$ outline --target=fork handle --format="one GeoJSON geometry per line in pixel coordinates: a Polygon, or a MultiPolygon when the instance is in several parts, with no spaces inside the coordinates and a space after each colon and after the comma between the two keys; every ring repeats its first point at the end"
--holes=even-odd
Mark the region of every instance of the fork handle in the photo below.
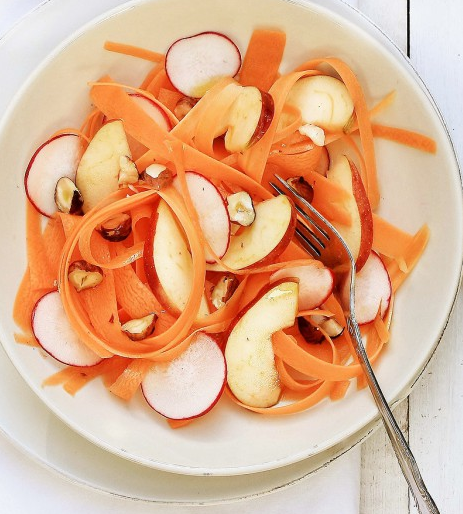
{"type": "Polygon", "coordinates": [[[360,363],[366,375],[367,381],[381,416],[388,435],[403,473],[420,513],[423,514],[439,514],[439,511],[427,489],[421,475],[415,459],[408,444],[391,411],[378,383],[375,375],[373,371],[363,344],[358,324],[349,315],[347,318],[347,324],[349,332],[356,340],[357,344],[355,345],[360,363]]]}

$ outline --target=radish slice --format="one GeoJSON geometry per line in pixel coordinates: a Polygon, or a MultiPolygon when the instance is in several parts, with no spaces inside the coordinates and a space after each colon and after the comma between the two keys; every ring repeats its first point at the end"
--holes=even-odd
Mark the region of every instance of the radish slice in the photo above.
{"type": "Polygon", "coordinates": [[[172,124],[168,116],[164,110],[154,102],[150,99],[140,94],[134,93],[129,93],[129,95],[136,104],[143,109],[145,113],[149,115],[160,127],[169,132],[172,128],[172,124]]]}
{"type": "Polygon", "coordinates": [[[326,300],[333,291],[334,283],[334,276],[331,270],[327,268],[321,267],[317,262],[312,265],[308,265],[296,267],[292,267],[279,270],[273,274],[270,278],[271,283],[285,278],[289,278],[293,277],[299,279],[299,284],[298,307],[299,311],[308,310],[318,307],[326,300]]]}
{"type": "Polygon", "coordinates": [[[198,332],[187,350],[171,362],[155,364],[142,381],[142,391],[149,405],[160,414],[171,419],[188,419],[197,417],[206,413],[216,404],[223,390],[226,376],[226,367],[224,355],[215,340],[209,334],[198,332]]]}
{"type": "Polygon", "coordinates": [[[57,360],[65,364],[75,366],[91,366],[100,362],[103,359],[83,344],[73,330],[64,310],[59,292],[53,291],[44,295],[37,301],[32,314],[32,330],[37,340],[44,350],[57,360]]]}
{"type": "Polygon", "coordinates": [[[224,77],[232,77],[237,74],[241,66],[241,56],[238,48],[229,38],[221,34],[213,32],[205,32],[178,40],[171,45],[166,54],[166,72],[174,87],[184,95],[195,98],[201,98],[213,84],[224,77]]]}
{"type": "MultiPolygon", "coordinates": [[[[382,318],[384,316],[389,305],[392,293],[391,281],[385,265],[377,253],[371,252],[366,262],[360,271],[356,274],[355,287],[355,316],[358,324],[366,324],[372,322],[379,311],[382,318]]],[[[341,294],[344,305],[348,305],[349,299],[349,279],[344,282],[341,294]]]]}
{"type": "MultiPolygon", "coordinates": [[[[185,176],[191,199],[198,216],[202,231],[213,252],[220,258],[225,254],[228,248],[230,240],[230,220],[228,211],[223,198],[219,191],[214,184],[201,174],[194,172],[186,172],[185,176]]],[[[206,261],[209,263],[215,263],[214,258],[206,248],[206,261]]],[[[174,187],[182,194],[181,187],[177,176],[173,182],[174,187]]]]}
{"type": "Polygon", "coordinates": [[[61,134],[43,143],[36,151],[30,161],[26,170],[25,179],[25,187],[27,196],[37,211],[50,218],[57,210],[54,198],[56,185],[60,178],[66,177],[75,182],[75,178],[77,167],[83,151],[82,140],[77,134],[61,134]]]}

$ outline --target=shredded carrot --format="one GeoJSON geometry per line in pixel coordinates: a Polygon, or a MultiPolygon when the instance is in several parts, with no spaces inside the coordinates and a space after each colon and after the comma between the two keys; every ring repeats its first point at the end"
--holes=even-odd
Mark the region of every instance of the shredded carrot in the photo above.
{"type": "Polygon", "coordinates": [[[391,140],[422,151],[434,154],[437,150],[436,142],[432,139],[419,133],[399,128],[386,126],[377,124],[372,124],[372,132],[375,137],[391,140]]]}
{"type": "Polygon", "coordinates": [[[109,51],[127,55],[132,57],[136,57],[142,59],[154,62],[160,62],[164,59],[164,55],[157,52],[154,52],[140,47],[109,41],[104,42],[104,49],[109,51]]]}
{"type": "Polygon", "coordinates": [[[286,43],[286,34],[282,31],[263,29],[258,29],[253,31],[243,62],[240,74],[240,83],[245,86],[254,86],[264,91],[268,91],[277,78],[281,61],[286,43]]]}

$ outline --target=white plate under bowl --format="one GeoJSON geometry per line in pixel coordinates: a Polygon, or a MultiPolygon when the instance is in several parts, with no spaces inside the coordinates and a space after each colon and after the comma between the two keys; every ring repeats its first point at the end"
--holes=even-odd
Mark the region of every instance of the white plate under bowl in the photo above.
{"type": "Polygon", "coordinates": [[[401,54],[362,18],[338,3],[337,14],[315,3],[289,2],[282,0],[189,1],[183,0],[160,0],[130,3],[89,24],[47,58],[19,92],[0,129],[0,152],[3,168],[9,170],[0,193],[0,203],[3,209],[2,238],[13,243],[1,255],[2,272],[0,336],[5,349],[21,375],[48,407],[73,429],[94,443],[120,456],[156,469],[194,475],[236,475],[269,470],[300,461],[341,444],[366,427],[377,415],[368,392],[351,390],[342,402],[325,402],[298,416],[268,419],[239,410],[225,399],[206,417],[181,430],[173,431],[137,396],[129,405],[111,397],[97,381],[72,398],[58,388],[41,388],[42,380],[58,369],[58,365],[39,351],[14,344],[12,336],[15,329],[11,316],[13,299],[25,265],[23,173],[31,153],[50,133],[63,126],[79,125],[88,107],[87,82],[109,72],[116,80],[136,84],[147,69],[146,63],[104,52],[101,45],[107,38],[163,51],[175,38],[206,30],[226,32],[244,49],[254,26],[280,27],[289,34],[284,66],[287,70],[311,57],[333,55],[340,57],[353,67],[364,86],[370,104],[393,89],[397,90],[397,101],[382,117],[383,122],[400,127],[423,130],[437,141],[438,153],[432,156],[386,142],[378,142],[377,151],[382,197],[381,213],[406,230],[415,231],[425,222],[430,226],[432,236],[429,246],[412,277],[397,297],[391,343],[377,366],[378,377],[388,400],[399,398],[416,379],[431,355],[445,326],[458,287],[462,250],[462,201],[458,168],[448,135],[430,98],[401,54]],[[446,264],[442,266],[441,248],[446,248],[446,264]]]}

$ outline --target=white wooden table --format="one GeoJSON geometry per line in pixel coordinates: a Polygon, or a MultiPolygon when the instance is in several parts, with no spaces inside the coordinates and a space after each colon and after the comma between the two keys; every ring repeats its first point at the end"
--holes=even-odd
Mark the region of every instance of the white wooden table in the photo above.
{"type": "MultiPolygon", "coordinates": [[[[423,476],[442,514],[463,514],[463,489],[460,485],[463,473],[463,439],[460,428],[463,422],[463,295],[460,294],[446,332],[430,364],[409,398],[396,408],[396,414],[409,439],[410,444],[422,471],[423,476]]],[[[440,108],[454,141],[459,158],[463,160],[463,124],[459,121],[463,112],[461,98],[463,88],[463,33],[459,27],[463,16],[463,0],[447,0],[438,7],[436,0],[345,0],[371,18],[410,58],[412,63],[426,83],[440,108]]],[[[361,514],[413,514],[417,512],[409,497],[408,490],[383,429],[380,429],[362,445],[362,461],[361,514]]],[[[17,0],[24,12],[38,4],[40,0],[17,0]]]]}
{"type": "MultiPolygon", "coordinates": [[[[463,298],[461,292],[444,336],[430,364],[408,399],[398,406],[395,413],[406,432],[423,476],[442,514],[458,514],[463,512],[463,489],[461,485],[463,473],[463,440],[460,427],[463,423],[463,332],[462,328],[463,298]]],[[[463,17],[463,2],[459,0],[447,0],[441,3],[434,0],[348,0],[350,4],[358,8],[378,25],[410,58],[413,65],[427,85],[446,121],[460,160],[463,163],[463,133],[461,96],[463,87],[463,33],[460,27],[460,21],[463,17]]],[[[409,498],[407,487],[389,444],[385,432],[382,428],[365,442],[362,449],[362,465],[361,514],[405,514],[418,512],[409,498]]]]}

